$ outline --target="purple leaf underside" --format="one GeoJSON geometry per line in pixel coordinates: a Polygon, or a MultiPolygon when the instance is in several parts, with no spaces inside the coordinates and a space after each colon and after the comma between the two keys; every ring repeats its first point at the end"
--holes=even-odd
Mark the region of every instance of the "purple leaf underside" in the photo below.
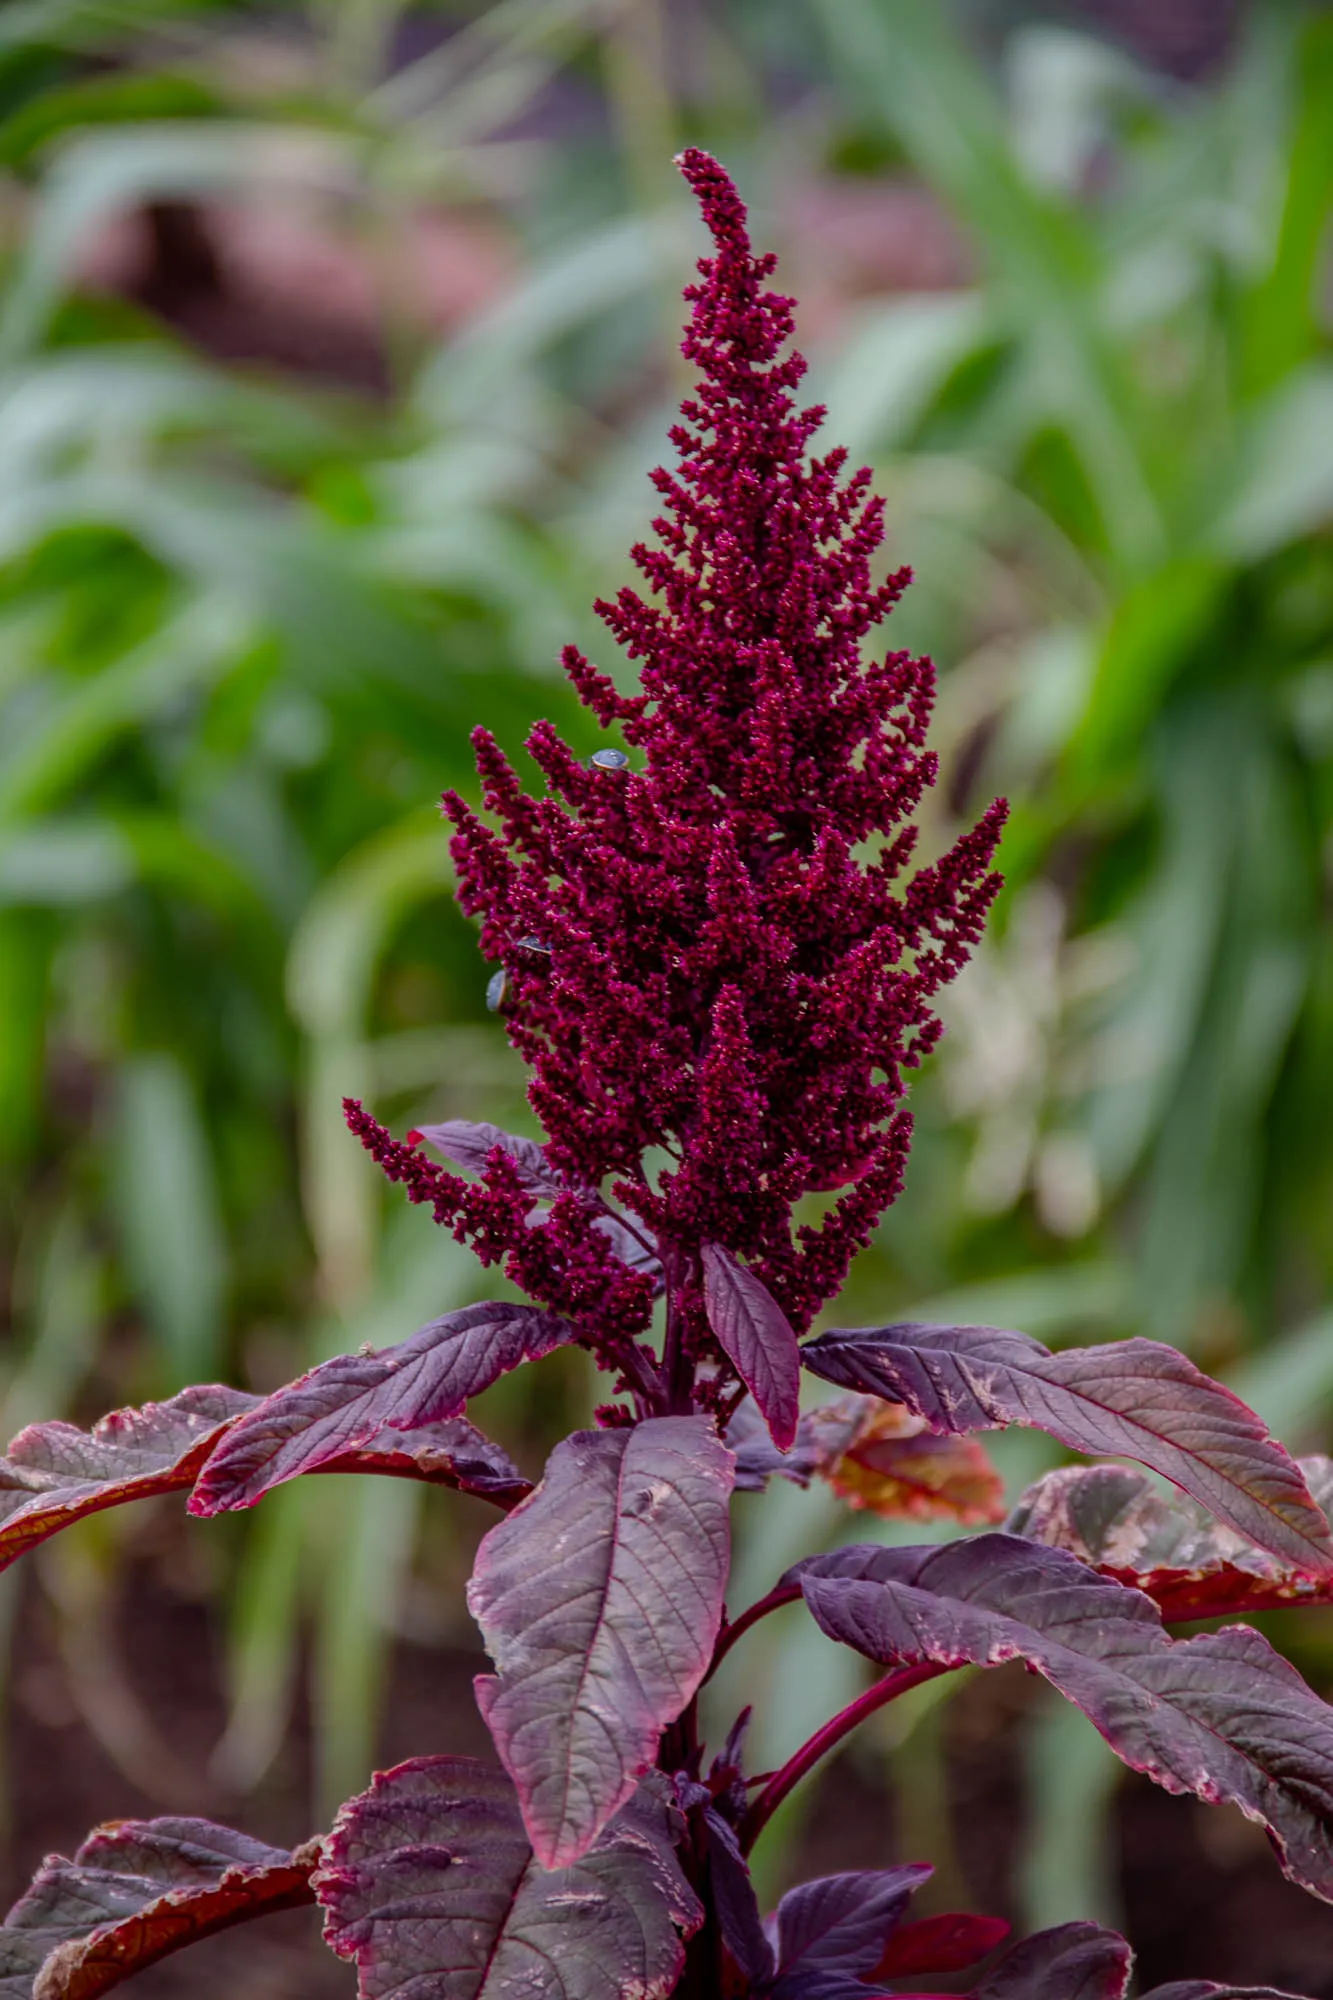
{"type": "Polygon", "coordinates": [[[553,1198],[567,1191],[567,1185],[547,1160],[542,1145],[533,1139],[509,1133],[488,1122],[451,1120],[418,1127],[416,1136],[432,1145],[454,1164],[479,1176],[484,1174],[491,1154],[497,1146],[507,1155],[525,1189],[541,1198],[553,1198]]]}
{"type": "Polygon", "coordinates": [[[629,1796],[654,1757],[662,1729],[685,1708],[707,1669],[719,1627],[729,1556],[728,1506],[734,1461],[705,1416],[652,1418],[631,1429],[579,1432],[557,1445],[536,1491],[485,1536],[467,1596],[498,1672],[477,1681],[477,1697],[503,1762],[516,1784],[530,1839],[543,1866],[558,1867],[578,1859],[629,1796]]]}
{"type": "Polygon", "coordinates": [[[830,1330],[801,1349],[804,1365],[828,1381],[905,1404],[938,1431],[958,1433],[1017,1424],[1044,1429],[1072,1450],[1135,1459],[1171,1480],[1238,1534],[1314,1575],[1333,1576],[1333,1538],[1294,1461],[1246,1405],[1172,1348],[1140,1338],[1054,1354],[1023,1334],[989,1328],[907,1324],[874,1329],[830,1330]]]}
{"type": "Polygon", "coordinates": [[[260,1400],[242,1391],[219,1386],[190,1387],[167,1402],[112,1412],[87,1432],[62,1421],[33,1425],[17,1434],[0,1466],[0,1569],[46,1538],[87,1515],[115,1505],[189,1487],[222,1433],[260,1400]]]}
{"type": "Polygon", "coordinates": [[[706,1243],[702,1249],[705,1307],[710,1327],[727,1357],[732,1361],[768,1425],[775,1445],[784,1452],[794,1443],[798,1427],[801,1352],[796,1335],[781,1308],[758,1277],[717,1244],[706,1243]]]}
{"type": "Polygon", "coordinates": [[[936,1549],[856,1546],[811,1559],[792,1572],[823,1631],[881,1663],[991,1666],[1022,1659],[1085,1712],[1120,1758],[1173,1793],[1192,1793],[1208,1803],[1230,1801],[1267,1826],[1287,1874],[1314,1893],[1333,1901],[1333,1713],[1257,1632],[1242,1626],[1178,1641],[1163,1632],[1159,1609],[1144,1594],[1098,1576],[1070,1555],[1010,1536],[994,1533],[936,1549]]]}
{"type": "Polygon", "coordinates": [[[227,1828],[194,1819],[164,1818],[144,1822],[116,1821],[91,1833],[72,1861],[51,1855],[0,1928],[0,2000],[91,2000],[175,1950],[252,1917],[313,1902],[310,1879],[319,1855],[317,1842],[289,1855],[227,1828]]]}
{"type": "MultiPolygon", "coordinates": [[[[1145,1475],[1119,1465],[1062,1468],[1044,1476],[1021,1495],[1005,1524],[1008,1531],[1073,1554],[1082,1561],[1148,1593],[1169,1621],[1333,1601],[1333,1582],[1290,1567],[1222,1525],[1183,1494],[1163,1495],[1145,1475]]],[[[1316,1455],[1296,1461],[1316,1502],[1325,1510],[1333,1501],[1333,1460],[1316,1455]]]]}
{"type": "Polygon", "coordinates": [[[357,1962],[361,2000],[411,1993],[414,2000],[665,2000],[684,1964],[681,1938],[696,1930],[704,1915],[677,1863],[674,1847],[683,1824],[655,1776],[646,1780],[577,1862],[548,1872],[533,1857],[513,1788],[502,1772],[469,1758],[419,1758],[376,1777],[370,1789],[341,1808],[313,1886],[326,1913],[325,1937],[336,1952],[357,1962]]]}
{"type": "Polygon", "coordinates": [[[468,1400],[524,1361],[540,1358],[573,1337],[573,1328],[558,1316],[521,1304],[501,1303],[466,1307],[433,1322],[396,1347],[331,1358],[267,1398],[237,1423],[208,1461],[190,1502],[190,1512],[203,1515],[251,1506],[274,1487],[302,1474],[334,1469],[334,1462],[386,1443],[386,1433],[408,1433],[458,1417],[468,1400]]]}
{"type": "Polygon", "coordinates": [[[906,1865],[887,1870],[848,1872],[807,1882],[786,1893],[777,1909],[778,1974],[771,1991],[773,2000],[869,2000],[875,1989],[865,1983],[877,1968],[891,1934],[900,1921],[914,1892],[933,1873],[928,1865],[906,1865]]]}

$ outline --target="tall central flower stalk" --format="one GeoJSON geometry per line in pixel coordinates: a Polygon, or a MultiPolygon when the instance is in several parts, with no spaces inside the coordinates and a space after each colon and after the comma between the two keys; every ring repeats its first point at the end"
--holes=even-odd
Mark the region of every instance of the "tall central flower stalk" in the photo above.
{"type": "MultiPolygon", "coordinates": [[[[530,1101],[546,1132],[545,1158],[559,1187],[549,1212],[534,1215],[531,1176],[498,1144],[475,1182],[446,1171],[349,1104],[349,1121],[388,1174],[529,1293],[574,1320],[581,1342],[619,1371],[635,1415],[731,1407],[748,1369],[707,1307],[708,1251],[780,1342],[779,1319],[792,1329],[783,1380],[794,1401],[795,1348],[900,1189],[911,1134],[904,1079],[939,1038],[932,997],[963,965],[999,883],[989,868],[1005,813],[999,802],[940,861],[914,868],[915,812],[937,769],[925,742],[935,689],[932,663],[900,651],[863,659],[863,644],[910,581],[906,569],[875,580],[884,514],[867,469],[846,476],[844,451],[808,455],[824,410],[794,400],[807,364],[790,347],[793,301],[766,287],[776,260],[752,253],[743,203],[718,163],[694,148],[679,159],[716,245],[685,294],[693,313],[681,348],[700,378],[671,435],[679,463],[651,475],[662,503],[654,544],[632,550],[648,594],[627,587],[596,609],[640,674],[632,695],[569,646],[564,671],[614,742],[585,762],[544,722],[526,742],[547,788],[534,799],[485,728],[473,736],[489,824],[454,792],[445,798],[463,908],[480,918],[509,1038],[531,1069],[530,1101]],[[656,1290],[666,1290],[666,1336],[660,1354],[645,1344],[656,1290]]],[[[790,1442],[791,1410],[767,1410],[790,1442]]]]}

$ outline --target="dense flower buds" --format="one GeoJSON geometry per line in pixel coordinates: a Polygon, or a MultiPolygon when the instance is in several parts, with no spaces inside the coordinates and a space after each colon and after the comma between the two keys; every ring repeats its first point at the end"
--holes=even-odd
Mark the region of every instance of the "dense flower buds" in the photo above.
{"type": "Polygon", "coordinates": [[[823,412],[792,400],[806,364],[788,348],[792,302],[764,286],[775,260],[751,253],[744,206],[718,163],[694,148],[680,158],[717,247],[685,294],[693,314],[682,345],[700,380],[671,435],[679,466],[652,475],[663,505],[655,544],[632,551],[650,595],[627,588],[598,612],[639,670],[641,692],[629,697],[571,647],[563,664],[582,701],[629,746],[581,761],[544,722],[528,738],[549,795],[532,799],[486,730],[474,737],[489,825],[456,794],[446,796],[463,907],[482,918],[482,951],[506,972],[501,1008],[511,1040],[533,1069],[530,1099],[548,1135],[547,1154],[572,1191],[549,1222],[535,1223],[497,1161],[484,1190],[411,1159],[358,1111],[358,1130],[395,1178],[432,1177],[416,1194],[548,1302],[579,1311],[588,1339],[613,1341],[646,1314],[646,1291],[617,1289],[603,1239],[588,1242],[593,1190],[609,1188],[670,1263],[696,1348],[707,1339],[694,1276],[701,1243],[719,1242],[754,1266],[800,1332],[831,1296],[900,1186],[910,1135],[902,1080],[940,1033],[929,1000],[966,960],[999,882],[989,869],[1004,814],[999,804],[938,863],[907,874],[916,831],[909,821],[936,769],[924,742],[934,694],[931,663],[898,653],[863,662],[860,644],[905,588],[907,572],[871,579],[884,522],[866,470],[845,478],[843,452],[806,456],[823,412]],[[809,1195],[838,1196],[820,1220],[793,1225],[795,1205],[809,1195]],[[535,1235],[544,1235],[545,1280],[533,1268],[535,1235]]]}

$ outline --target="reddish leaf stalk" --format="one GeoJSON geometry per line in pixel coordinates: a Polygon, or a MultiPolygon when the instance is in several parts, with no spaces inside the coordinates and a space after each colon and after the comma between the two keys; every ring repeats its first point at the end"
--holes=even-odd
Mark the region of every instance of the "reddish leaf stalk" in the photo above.
{"type": "Polygon", "coordinates": [[[952,1670],[949,1666],[926,1663],[894,1670],[871,1686],[821,1728],[778,1771],[750,1807],[742,1823],[740,1835],[741,1850],[748,1855],[769,1820],[799,1782],[871,1714],[913,1688],[952,1670]]]}
{"type": "Polygon", "coordinates": [[[733,1621],[724,1626],[716,1645],[706,1680],[711,1678],[733,1646],[751,1629],[772,1612],[800,1599],[802,1594],[799,1584],[781,1585],[751,1605],[733,1621]]]}

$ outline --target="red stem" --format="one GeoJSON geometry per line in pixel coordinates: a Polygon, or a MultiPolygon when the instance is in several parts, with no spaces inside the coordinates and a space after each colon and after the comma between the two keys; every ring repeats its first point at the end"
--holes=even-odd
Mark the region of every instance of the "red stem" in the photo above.
{"type": "Polygon", "coordinates": [[[731,1648],[742,1636],[765,1616],[786,1604],[799,1600],[802,1594],[799,1584],[778,1585],[764,1597],[752,1604],[734,1621],[724,1625],[716,1643],[712,1659],[703,1684],[711,1678],[731,1648]]]}
{"type": "Polygon", "coordinates": [[[929,1662],[910,1667],[898,1668],[867,1689],[812,1736],[773,1777],[749,1809],[740,1827],[741,1850],[748,1854],[769,1819],[803,1777],[871,1713],[913,1688],[951,1670],[947,1667],[929,1662]]]}

